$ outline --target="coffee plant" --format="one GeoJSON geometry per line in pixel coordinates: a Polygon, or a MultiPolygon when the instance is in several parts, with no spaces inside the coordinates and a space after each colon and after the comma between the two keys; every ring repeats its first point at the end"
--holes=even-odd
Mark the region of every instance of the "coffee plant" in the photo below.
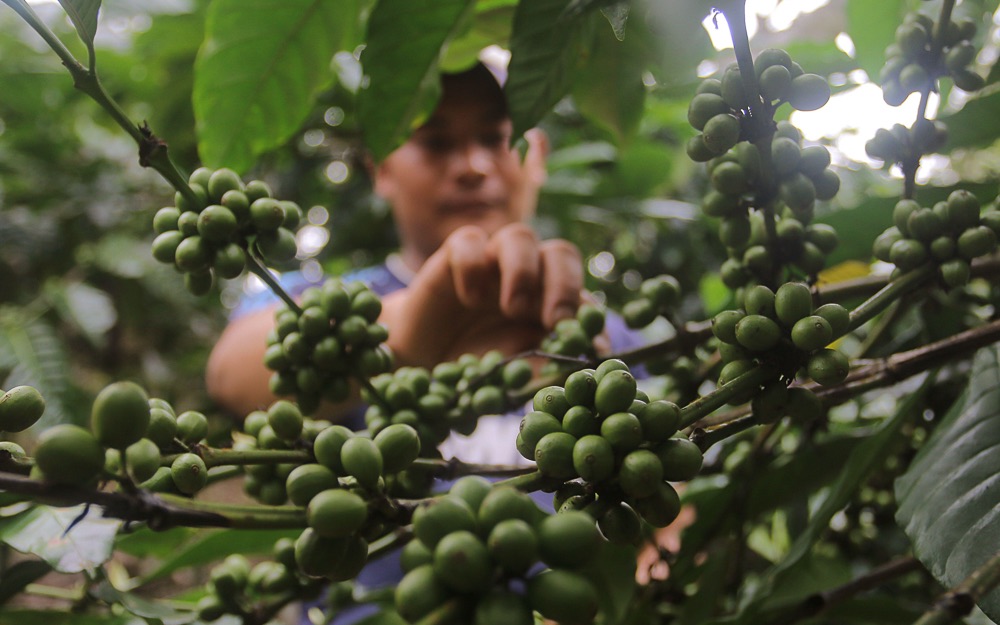
{"type": "MultiPolygon", "coordinates": [[[[24,307],[0,306],[0,367],[6,380],[0,403],[0,623],[122,624],[333,622],[350,613],[367,625],[523,624],[976,623],[1000,621],[1000,455],[1000,322],[997,318],[1000,220],[996,167],[976,168],[970,160],[996,161],[998,85],[996,1],[845,2],[857,50],[830,63],[808,45],[750,45],[744,1],[568,0],[318,2],[314,0],[194,3],[205,34],[194,68],[199,161],[122,105],[127,88],[109,89],[98,75],[107,54],[97,43],[101,0],[58,0],[79,38],[61,32],[23,0],[2,0],[7,13],[68,70],[74,86],[138,146],[139,161],[171,186],[143,208],[145,250],[192,298],[220,294],[251,274],[279,299],[264,357],[274,401],[232,421],[180,392],[154,393],[135,368],[74,397],[22,373],[35,370],[23,347],[49,331],[38,322],[55,296],[51,285],[24,307]],[[568,194],[577,213],[613,205],[609,228],[564,220],[565,234],[604,252],[587,257],[593,296],[529,353],[471,353],[430,367],[395,366],[379,297],[363,281],[344,278],[336,261],[295,298],[275,272],[294,267],[316,210],[310,195],[269,172],[295,168],[275,157],[322,107],[328,128],[341,125],[328,75],[332,58],[345,85],[356,70],[351,112],[375,161],[389,153],[433,105],[436,76],[492,42],[512,51],[506,86],[516,135],[542,122],[568,148],[553,153],[552,180],[543,195],[557,213],[568,194]],[[799,113],[822,110],[848,85],[844,75],[867,71],[891,107],[917,101],[915,117],[865,137],[872,163],[862,167],[802,132],[799,113]],[[513,451],[511,464],[470,463],[442,453],[452,436],[473,436],[489,416],[515,413],[521,425],[508,439],[490,441],[513,451]],[[668,191],[698,227],[639,220],[635,196],[664,196],[660,155],[685,178],[668,191]],[[610,315],[620,315],[648,344],[610,354],[601,344],[610,315]],[[347,400],[357,388],[365,405],[362,431],[325,420],[322,405],[347,400]],[[398,557],[401,579],[393,588],[369,588],[362,578],[369,562],[398,557]],[[730,33],[734,52],[725,59],[707,50],[701,22],[730,33]],[[919,176],[929,158],[951,155],[951,184],[919,176]],[[931,98],[959,103],[935,119],[931,98]],[[866,196],[856,209],[841,197],[866,196]]],[[[7,209],[0,194],[0,246],[12,241],[7,209]]],[[[30,70],[3,59],[9,77],[30,70]]],[[[74,254],[81,264],[99,256],[91,250],[74,254]]]]}

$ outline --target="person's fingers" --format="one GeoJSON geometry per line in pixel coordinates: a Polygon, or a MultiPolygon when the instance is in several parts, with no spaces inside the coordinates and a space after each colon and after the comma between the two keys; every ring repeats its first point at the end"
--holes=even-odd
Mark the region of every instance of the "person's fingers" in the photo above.
{"type": "Polygon", "coordinates": [[[465,226],[456,230],[449,236],[444,245],[448,256],[452,280],[456,294],[460,303],[468,308],[476,308],[482,305],[496,290],[493,286],[496,280],[496,271],[495,262],[487,251],[488,240],[482,229],[472,226],[465,226]]]}
{"type": "Polygon", "coordinates": [[[574,316],[580,302],[580,296],[583,286],[583,275],[582,260],[579,250],[568,241],[555,239],[542,242],[540,246],[543,277],[542,321],[545,328],[553,328],[558,321],[574,316]]]}
{"type": "Polygon", "coordinates": [[[525,139],[528,145],[523,162],[523,167],[530,181],[539,186],[544,183],[547,175],[546,161],[549,151],[549,142],[546,133],[540,129],[534,128],[525,132],[525,139]]]}
{"type": "Polygon", "coordinates": [[[541,261],[538,241],[534,232],[525,224],[513,224],[505,227],[495,234],[490,241],[489,251],[496,259],[499,271],[500,282],[499,289],[499,304],[502,314],[513,319],[531,319],[538,320],[541,307],[540,286],[541,261]]]}
{"type": "Polygon", "coordinates": [[[528,145],[521,167],[520,181],[513,193],[511,200],[516,214],[520,220],[527,220],[534,216],[537,205],[539,191],[547,177],[546,159],[549,151],[549,142],[546,134],[539,129],[531,129],[525,133],[524,137],[528,145]]]}

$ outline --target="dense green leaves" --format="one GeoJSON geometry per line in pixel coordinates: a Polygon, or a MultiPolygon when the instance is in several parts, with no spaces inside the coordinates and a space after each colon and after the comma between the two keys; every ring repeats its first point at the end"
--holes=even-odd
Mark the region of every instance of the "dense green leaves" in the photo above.
{"type": "MultiPolygon", "coordinates": [[[[974,359],[973,374],[963,398],[956,403],[904,475],[896,482],[896,493],[899,503],[897,519],[913,542],[915,554],[945,586],[955,587],[993,556],[1000,541],[1000,408],[1000,348],[993,346],[980,350],[974,359]]],[[[984,612],[994,620],[1000,619],[1000,590],[995,590],[979,603],[984,612]]]]}
{"type": "Polygon", "coordinates": [[[609,129],[619,144],[627,142],[634,134],[642,117],[645,99],[645,87],[642,80],[642,74],[645,69],[645,51],[639,32],[620,42],[608,28],[597,29],[592,52],[587,66],[573,86],[574,100],[582,113],[597,123],[609,129]]]}
{"type": "Polygon", "coordinates": [[[359,95],[360,122],[365,130],[366,143],[376,161],[380,161],[405,140],[411,130],[422,122],[431,111],[439,95],[439,72],[440,50],[461,31],[475,4],[472,0],[380,0],[369,17],[366,46],[361,59],[369,84],[359,95]]]}
{"type": "MultiPolygon", "coordinates": [[[[762,611],[779,609],[783,601],[777,591],[790,581],[807,575],[812,561],[810,556],[813,546],[829,526],[831,520],[856,494],[859,488],[875,469],[880,467],[903,425],[919,413],[930,384],[926,378],[924,384],[899,405],[894,415],[886,420],[862,443],[855,448],[843,465],[839,477],[831,486],[827,495],[811,514],[807,526],[795,539],[784,558],[765,573],[761,583],[755,586],[750,598],[735,623],[752,623],[759,619],[762,611]]],[[[803,599],[818,589],[809,588],[797,597],[785,597],[784,601],[803,599]]]]}
{"type": "Polygon", "coordinates": [[[344,42],[344,34],[353,30],[358,7],[355,0],[328,2],[321,0],[220,0],[212,3],[206,22],[206,37],[196,62],[193,100],[199,135],[199,149],[203,162],[210,167],[226,166],[241,172],[246,171],[259,155],[282,144],[299,128],[310,111],[316,94],[331,84],[334,75],[330,68],[331,59],[344,42]]]}
{"type": "Polygon", "coordinates": [[[514,126],[514,135],[519,136],[538,122],[570,89],[583,54],[584,47],[590,44],[591,31],[602,19],[598,13],[588,13],[574,17],[567,15],[566,10],[570,0],[537,0],[518,4],[510,45],[512,53],[506,90],[514,126]]]}

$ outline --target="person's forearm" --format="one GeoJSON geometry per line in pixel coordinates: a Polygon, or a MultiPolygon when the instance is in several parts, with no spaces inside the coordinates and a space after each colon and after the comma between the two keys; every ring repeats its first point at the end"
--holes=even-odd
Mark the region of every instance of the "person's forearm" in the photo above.
{"type": "Polygon", "coordinates": [[[271,373],[264,365],[264,356],[267,334],[274,325],[273,308],[268,308],[233,320],[226,328],[211,352],[206,367],[206,386],[210,397],[222,407],[241,420],[252,410],[265,409],[277,398],[270,392],[268,383],[271,373]]]}

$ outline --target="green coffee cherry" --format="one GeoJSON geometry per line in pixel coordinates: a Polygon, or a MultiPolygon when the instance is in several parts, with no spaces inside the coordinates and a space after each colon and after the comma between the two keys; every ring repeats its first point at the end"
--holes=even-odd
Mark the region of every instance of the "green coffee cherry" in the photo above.
{"type": "Polygon", "coordinates": [[[777,345],[782,336],[781,331],[777,323],[768,317],[761,315],[747,315],[738,322],[735,329],[736,340],[739,344],[749,350],[757,352],[766,351],[777,345]]]}
{"type": "Polygon", "coordinates": [[[129,473],[136,482],[140,483],[152,478],[160,467],[161,457],[159,447],[151,439],[143,438],[127,447],[124,454],[129,473]]]}
{"type": "Polygon", "coordinates": [[[547,434],[540,439],[534,450],[535,459],[538,469],[542,474],[557,478],[569,479],[575,476],[575,471],[573,463],[573,450],[577,439],[569,434],[561,431],[547,434]]]}
{"type": "Polygon", "coordinates": [[[444,536],[434,548],[433,565],[434,575],[453,591],[461,593],[477,593],[485,591],[492,582],[493,572],[493,564],[486,546],[475,533],[463,529],[444,536]]]}
{"type": "Polygon", "coordinates": [[[94,436],[88,431],[72,424],[61,424],[44,430],[39,437],[35,453],[35,463],[46,480],[64,484],[81,485],[93,480],[104,467],[105,459],[104,451],[94,436]]]}
{"type": "Polygon", "coordinates": [[[379,479],[383,472],[383,457],[378,447],[372,439],[358,436],[349,439],[342,444],[340,456],[341,463],[347,474],[355,477],[362,486],[370,490],[376,490],[379,479]]]}
{"type": "Polygon", "coordinates": [[[635,378],[626,370],[613,370],[603,375],[598,382],[594,397],[594,407],[599,414],[608,415],[627,410],[635,398],[636,388],[637,388],[635,378]]]}
{"type": "Polygon", "coordinates": [[[513,518],[501,521],[495,525],[488,535],[487,544],[488,551],[493,558],[506,572],[518,575],[525,573],[538,559],[538,536],[532,526],[522,519],[513,518]]]}
{"type": "Polygon", "coordinates": [[[544,617],[558,622],[573,623],[581,623],[590,622],[597,613],[598,606],[596,590],[588,579],[581,574],[563,569],[549,569],[527,580],[529,604],[544,617]]]}
{"type": "Polygon", "coordinates": [[[807,366],[807,371],[810,377],[818,383],[825,386],[837,384],[845,380],[850,370],[850,363],[846,356],[837,350],[831,349],[824,349],[810,356],[807,366]]]}
{"type": "Polygon", "coordinates": [[[716,154],[723,154],[735,145],[739,139],[741,130],[741,125],[738,118],[728,113],[712,116],[705,124],[702,138],[707,148],[716,154]]]}
{"type": "Polygon", "coordinates": [[[377,434],[373,440],[383,459],[384,469],[386,474],[396,473],[408,467],[420,455],[421,445],[418,432],[411,426],[399,423],[389,425],[377,434]]]}
{"type": "Polygon", "coordinates": [[[142,438],[146,432],[150,419],[149,399],[145,391],[135,383],[122,381],[111,384],[100,391],[94,401],[91,412],[91,427],[98,441],[104,446],[123,449],[142,438]]]}
{"type": "MultiPolygon", "coordinates": [[[[445,496],[420,505],[413,513],[413,527],[414,533],[419,540],[430,549],[435,548],[439,541],[449,534],[459,531],[477,532],[477,522],[476,515],[466,502],[456,497],[445,496]]],[[[484,502],[490,498],[489,494],[484,502]]]]}
{"type": "Polygon", "coordinates": [[[297,467],[290,472],[285,483],[287,497],[296,506],[307,506],[313,497],[326,490],[337,488],[339,484],[336,475],[328,468],[320,464],[304,464],[297,467]]]}
{"type": "Polygon", "coordinates": [[[13,388],[5,392],[0,399],[0,430],[8,432],[20,432],[34,425],[41,417],[45,410],[46,404],[44,398],[34,387],[21,385],[13,388]]]}
{"type": "Polygon", "coordinates": [[[314,496],[309,502],[307,510],[307,519],[309,526],[321,536],[333,538],[346,537],[359,531],[367,518],[367,504],[361,497],[349,491],[333,488],[321,492],[314,496]]]}
{"type": "Polygon", "coordinates": [[[571,568],[583,565],[592,559],[601,542],[602,538],[593,518],[587,513],[580,511],[573,511],[546,516],[538,526],[538,547],[541,560],[553,568],[571,568]]]}
{"type": "Polygon", "coordinates": [[[170,468],[173,481],[179,491],[184,494],[192,495],[204,488],[207,483],[207,468],[203,460],[197,455],[190,453],[184,453],[176,457],[170,468]]]}
{"type": "Polygon", "coordinates": [[[811,315],[801,319],[794,324],[791,331],[792,342],[800,349],[807,351],[812,351],[824,347],[830,343],[833,337],[833,332],[830,324],[824,317],[817,315],[811,315]]]}
{"type": "Polygon", "coordinates": [[[615,469],[615,457],[614,450],[608,440],[598,435],[588,435],[580,438],[574,445],[572,455],[573,468],[577,475],[590,482],[601,482],[613,476],[615,469]]]}
{"type": "Polygon", "coordinates": [[[176,422],[177,426],[177,437],[186,443],[192,444],[203,440],[208,433],[208,421],[206,416],[200,412],[196,411],[186,411],[177,416],[176,422]]]}

